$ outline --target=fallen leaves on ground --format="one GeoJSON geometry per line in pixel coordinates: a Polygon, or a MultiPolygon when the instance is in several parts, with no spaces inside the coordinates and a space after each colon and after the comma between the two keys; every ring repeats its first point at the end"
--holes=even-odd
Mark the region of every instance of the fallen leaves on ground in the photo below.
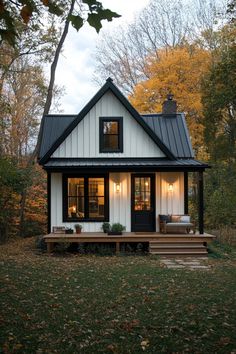
{"type": "Polygon", "coordinates": [[[236,303],[235,264],[229,260],[210,260],[212,267],[209,272],[167,269],[160,266],[159,258],[143,256],[108,257],[68,255],[55,255],[39,254],[34,248],[34,239],[23,239],[0,247],[0,275],[1,279],[0,298],[0,343],[3,353],[60,353],[150,353],[207,353],[227,353],[234,352],[236,347],[236,303]]]}

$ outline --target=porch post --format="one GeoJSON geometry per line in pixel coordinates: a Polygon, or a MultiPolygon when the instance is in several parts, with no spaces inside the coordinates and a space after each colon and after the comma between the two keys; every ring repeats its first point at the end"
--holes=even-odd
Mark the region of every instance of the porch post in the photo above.
{"type": "Polygon", "coordinates": [[[202,234],[204,233],[204,208],[203,191],[203,171],[199,171],[198,174],[198,217],[199,229],[199,233],[202,234]]]}
{"type": "Polygon", "coordinates": [[[51,173],[49,172],[47,172],[47,233],[49,234],[51,231],[51,173]]]}
{"type": "Polygon", "coordinates": [[[188,214],[188,172],[184,172],[184,214],[188,214]]]}

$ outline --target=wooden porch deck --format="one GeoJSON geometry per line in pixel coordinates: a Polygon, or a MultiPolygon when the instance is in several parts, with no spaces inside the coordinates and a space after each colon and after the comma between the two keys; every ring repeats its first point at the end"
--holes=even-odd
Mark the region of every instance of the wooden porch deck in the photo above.
{"type": "Polygon", "coordinates": [[[207,233],[201,234],[163,234],[155,232],[125,232],[121,235],[110,235],[100,232],[92,232],[88,233],[84,232],[80,234],[59,234],[51,233],[43,237],[47,245],[47,251],[52,252],[55,243],[71,242],[80,243],[116,243],[116,253],[120,253],[120,243],[129,243],[134,242],[138,243],[147,242],[149,243],[149,253],[160,255],[184,255],[188,256],[195,255],[207,255],[207,250],[206,245],[216,237],[207,233]]]}

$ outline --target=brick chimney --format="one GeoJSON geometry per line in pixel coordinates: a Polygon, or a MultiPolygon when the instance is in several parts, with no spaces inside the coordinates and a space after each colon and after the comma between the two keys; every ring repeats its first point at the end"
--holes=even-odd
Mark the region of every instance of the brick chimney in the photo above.
{"type": "Polygon", "coordinates": [[[167,99],[163,102],[162,107],[162,114],[165,115],[176,115],[177,111],[177,104],[175,100],[173,100],[174,95],[172,94],[168,94],[167,97],[167,99]]]}

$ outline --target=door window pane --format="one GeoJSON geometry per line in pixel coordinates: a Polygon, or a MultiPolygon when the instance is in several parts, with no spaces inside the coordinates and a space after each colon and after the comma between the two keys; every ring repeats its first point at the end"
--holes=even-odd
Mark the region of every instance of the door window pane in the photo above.
{"type": "Polygon", "coordinates": [[[134,208],[136,211],[149,210],[151,209],[151,192],[150,194],[151,178],[149,177],[135,177],[135,182],[134,180],[135,188],[135,199],[134,208]]]}

